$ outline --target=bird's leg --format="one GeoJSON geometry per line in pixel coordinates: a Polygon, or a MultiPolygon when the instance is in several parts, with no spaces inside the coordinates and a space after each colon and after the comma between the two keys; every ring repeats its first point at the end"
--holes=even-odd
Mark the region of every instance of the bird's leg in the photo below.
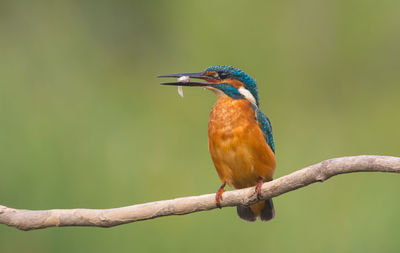
{"type": "Polygon", "coordinates": [[[225,180],[219,188],[216,194],[216,204],[218,208],[221,208],[220,201],[221,199],[222,201],[222,195],[225,191],[224,188],[226,185],[226,183],[225,180]]]}
{"type": "Polygon", "coordinates": [[[255,190],[257,194],[257,199],[260,199],[261,195],[261,189],[264,182],[262,178],[261,178],[256,186],[255,190]]]}

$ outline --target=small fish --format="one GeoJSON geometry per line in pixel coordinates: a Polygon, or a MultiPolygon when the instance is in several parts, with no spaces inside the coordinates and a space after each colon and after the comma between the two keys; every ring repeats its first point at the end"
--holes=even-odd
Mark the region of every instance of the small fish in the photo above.
{"type": "MultiPolygon", "coordinates": [[[[190,80],[191,79],[187,76],[183,76],[179,77],[177,81],[180,82],[189,82],[190,80]]],[[[182,86],[178,86],[178,93],[182,98],[184,97],[183,92],[183,88],[182,86]]]]}

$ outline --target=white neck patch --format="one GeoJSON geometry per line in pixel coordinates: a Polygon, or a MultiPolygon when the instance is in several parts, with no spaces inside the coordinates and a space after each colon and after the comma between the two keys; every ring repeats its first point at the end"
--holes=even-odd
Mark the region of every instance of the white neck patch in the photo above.
{"type": "Polygon", "coordinates": [[[250,91],[243,87],[240,87],[238,90],[240,94],[242,94],[245,98],[247,100],[256,106],[257,106],[256,100],[253,95],[252,95],[250,91]]]}

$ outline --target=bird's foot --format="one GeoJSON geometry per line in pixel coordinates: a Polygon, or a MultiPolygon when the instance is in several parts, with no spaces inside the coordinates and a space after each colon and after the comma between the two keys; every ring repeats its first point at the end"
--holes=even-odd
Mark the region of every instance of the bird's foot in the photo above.
{"type": "Polygon", "coordinates": [[[260,199],[261,197],[261,189],[264,182],[263,183],[263,179],[262,178],[256,186],[255,191],[257,194],[257,199],[260,199]]]}
{"type": "Polygon", "coordinates": [[[223,182],[223,183],[219,188],[216,194],[216,204],[218,208],[221,208],[220,202],[222,199],[222,194],[225,192],[224,187],[226,186],[226,182],[223,182]]]}

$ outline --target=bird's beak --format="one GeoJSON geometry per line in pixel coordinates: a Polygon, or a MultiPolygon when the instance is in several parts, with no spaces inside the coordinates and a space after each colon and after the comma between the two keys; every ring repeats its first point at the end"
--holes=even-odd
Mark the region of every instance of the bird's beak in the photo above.
{"type": "Polygon", "coordinates": [[[215,80],[215,78],[205,75],[205,72],[200,72],[196,73],[180,73],[161,75],[157,77],[160,78],[169,78],[167,77],[179,78],[185,76],[189,78],[189,81],[166,82],[159,83],[162,85],[185,86],[195,86],[202,87],[209,86],[213,83],[211,82],[205,82],[191,81],[190,79],[194,78],[195,79],[209,80],[210,81],[215,80]]]}

